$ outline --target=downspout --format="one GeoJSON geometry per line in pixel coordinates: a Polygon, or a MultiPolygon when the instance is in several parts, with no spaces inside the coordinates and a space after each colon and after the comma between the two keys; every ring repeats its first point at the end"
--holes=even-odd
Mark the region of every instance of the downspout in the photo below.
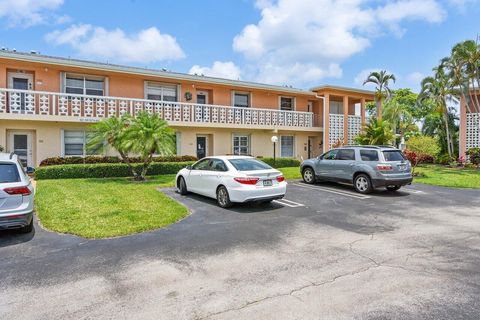
{"type": "Polygon", "coordinates": [[[325,152],[325,144],[327,140],[326,138],[327,138],[325,134],[325,128],[324,128],[326,120],[326,105],[325,98],[324,96],[320,96],[317,94],[314,96],[319,99],[322,99],[323,103],[323,122],[322,126],[323,130],[323,143],[322,141],[323,148],[322,153],[325,152]]]}

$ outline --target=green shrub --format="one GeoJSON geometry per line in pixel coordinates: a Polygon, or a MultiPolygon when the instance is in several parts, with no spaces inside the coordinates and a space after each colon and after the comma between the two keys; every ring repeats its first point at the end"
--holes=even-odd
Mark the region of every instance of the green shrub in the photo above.
{"type": "MultiPolygon", "coordinates": [[[[40,166],[62,165],[69,164],[85,164],[108,163],[122,163],[122,159],[118,157],[114,156],[87,156],[85,157],[55,157],[47,158],[40,162],[40,166]]],[[[180,162],[195,161],[198,159],[193,156],[166,156],[160,157],[153,157],[152,162],[180,162]]],[[[140,158],[136,157],[129,158],[132,163],[138,163],[142,162],[140,158]]]]}
{"type": "MultiPolygon", "coordinates": [[[[120,177],[127,177],[132,175],[127,165],[122,163],[105,163],[101,164],[71,164],[50,166],[38,167],[35,173],[36,179],[63,179],[86,178],[97,178],[120,177]]],[[[181,169],[193,163],[190,161],[188,162],[153,162],[147,172],[147,175],[176,174],[181,169]]],[[[141,166],[141,164],[134,164],[134,166],[141,166]]]]}
{"type": "Polygon", "coordinates": [[[447,154],[440,154],[436,159],[435,163],[443,165],[448,165],[455,161],[455,158],[450,156],[447,154]]]}
{"type": "Polygon", "coordinates": [[[290,167],[296,167],[300,166],[300,161],[294,158],[276,158],[275,160],[275,164],[273,157],[263,157],[258,160],[260,160],[268,164],[273,167],[277,168],[290,167]]]}
{"type": "Polygon", "coordinates": [[[440,148],[436,139],[430,136],[426,136],[420,135],[422,136],[415,136],[410,138],[407,142],[407,149],[416,153],[417,155],[428,156],[435,159],[440,151],[440,148]]]}
{"type": "Polygon", "coordinates": [[[467,154],[469,158],[469,162],[474,165],[480,165],[480,148],[470,148],[467,152],[467,154]]]}

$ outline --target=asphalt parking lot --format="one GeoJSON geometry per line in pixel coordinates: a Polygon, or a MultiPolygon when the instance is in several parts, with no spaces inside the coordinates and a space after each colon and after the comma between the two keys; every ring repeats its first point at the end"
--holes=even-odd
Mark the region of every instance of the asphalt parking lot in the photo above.
{"type": "Polygon", "coordinates": [[[121,238],[97,240],[90,240],[46,231],[36,224],[34,234],[18,235],[13,232],[0,232],[0,319],[80,319],[84,318],[153,319],[479,319],[480,309],[480,190],[459,190],[419,185],[409,186],[395,193],[379,191],[367,196],[359,195],[350,187],[331,184],[306,185],[298,181],[290,181],[286,198],[267,205],[237,206],[229,210],[219,209],[214,200],[194,195],[181,196],[172,189],[160,190],[191,208],[192,214],[178,223],[167,228],[121,238]]]}

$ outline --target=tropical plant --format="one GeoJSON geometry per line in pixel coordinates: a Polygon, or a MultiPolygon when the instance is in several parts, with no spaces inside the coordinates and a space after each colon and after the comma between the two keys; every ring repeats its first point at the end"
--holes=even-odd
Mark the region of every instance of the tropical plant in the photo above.
{"type": "Polygon", "coordinates": [[[376,85],[375,93],[376,111],[377,118],[381,119],[382,115],[381,110],[382,104],[385,100],[389,100],[392,96],[392,92],[389,86],[390,82],[391,81],[395,82],[397,80],[393,74],[389,74],[386,70],[378,71],[371,72],[367,78],[363,83],[363,85],[370,83],[376,85]]]}
{"type": "Polygon", "coordinates": [[[450,132],[448,102],[459,102],[455,95],[457,92],[451,80],[445,72],[443,68],[436,68],[434,76],[423,79],[421,83],[421,91],[418,98],[420,104],[426,100],[430,100],[436,105],[436,112],[441,113],[444,123],[446,136],[447,148],[449,156],[453,156],[453,143],[452,136],[450,132]]]}
{"type": "Polygon", "coordinates": [[[156,114],[151,115],[145,112],[140,112],[134,120],[132,120],[130,125],[125,132],[122,143],[122,147],[138,155],[143,163],[139,172],[133,177],[137,180],[145,180],[146,173],[151,163],[154,154],[162,156],[169,156],[175,154],[175,133],[173,129],[169,127],[167,122],[161,118],[156,114]]]}
{"type": "MultiPolygon", "coordinates": [[[[412,115],[409,110],[408,105],[404,104],[401,100],[397,99],[396,94],[392,99],[386,102],[384,108],[383,112],[384,116],[384,120],[390,123],[393,133],[399,137],[399,141],[402,141],[405,136],[408,132],[418,132],[418,128],[412,115]]],[[[393,144],[396,145],[397,143],[397,139],[395,135],[393,139],[393,144]]]]}
{"type": "Polygon", "coordinates": [[[362,145],[389,145],[393,139],[394,135],[390,126],[389,123],[377,118],[371,117],[363,129],[362,133],[355,138],[355,143],[362,145]]]}
{"type": "Polygon", "coordinates": [[[112,117],[105,119],[90,126],[92,130],[89,133],[89,141],[87,145],[87,150],[96,148],[99,145],[106,143],[112,147],[120,156],[122,160],[129,168],[134,178],[137,174],[132,165],[129,155],[130,151],[125,144],[125,135],[133,119],[128,114],[121,117],[112,117]]]}
{"type": "Polygon", "coordinates": [[[480,148],[470,148],[467,152],[467,154],[469,158],[470,163],[471,163],[474,165],[480,165],[480,148]]]}

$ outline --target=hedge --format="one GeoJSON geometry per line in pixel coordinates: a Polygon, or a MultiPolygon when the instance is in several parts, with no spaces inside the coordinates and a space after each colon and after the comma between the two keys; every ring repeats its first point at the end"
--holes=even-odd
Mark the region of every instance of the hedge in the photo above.
{"type": "MultiPolygon", "coordinates": [[[[89,156],[85,157],[55,157],[47,158],[40,162],[40,166],[62,165],[71,164],[86,164],[109,163],[123,163],[119,157],[115,156],[89,156]]],[[[153,162],[182,162],[195,161],[198,159],[193,156],[165,156],[163,157],[153,157],[153,162]]],[[[138,163],[142,162],[140,158],[136,157],[131,157],[130,160],[133,163],[138,163]]]]}
{"type": "MultiPolygon", "coordinates": [[[[40,167],[36,169],[35,174],[36,179],[40,180],[45,179],[62,179],[85,178],[96,178],[119,177],[124,177],[131,176],[130,170],[126,164],[122,163],[112,163],[108,164],[73,164],[49,166],[40,167]]],[[[152,163],[146,174],[148,175],[175,174],[181,169],[193,163],[192,160],[188,162],[160,162],[152,163]]],[[[135,168],[141,166],[141,164],[134,164],[135,168]]]]}
{"type": "Polygon", "coordinates": [[[275,162],[273,157],[262,157],[258,159],[268,164],[273,167],[277,168],[290,167],[296,167],[300,166],[300,161],[294,158],[284,158],[286,157],[281,158],[277,158],[276,157],[275,162]]]}

